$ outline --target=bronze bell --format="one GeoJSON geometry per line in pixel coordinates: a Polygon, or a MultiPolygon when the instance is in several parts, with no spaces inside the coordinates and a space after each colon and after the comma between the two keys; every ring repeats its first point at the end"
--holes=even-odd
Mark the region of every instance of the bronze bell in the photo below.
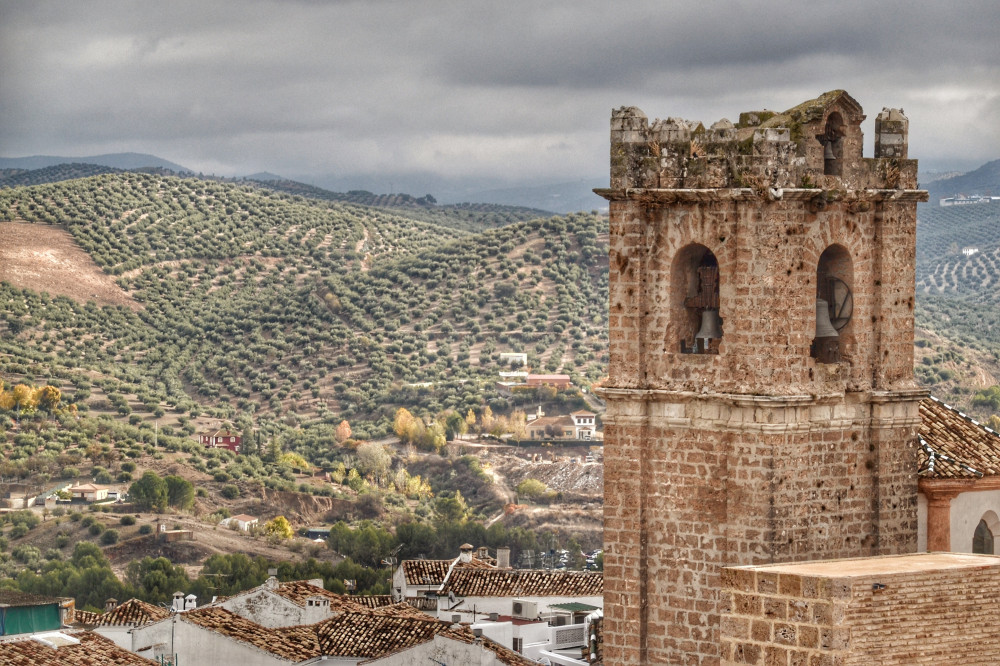
{"type": "Polygon", "coordinates": [[[816,304],[816,338],[822,338],[839,337],[839,333],[832,324],[829,314],[829,307],[827,301],[823,299],[817,299],[816,304]]]}
{"type": "Polygon", "coordinates": [[[722,337],[722,331],[721,326],[722,322],[717,309],[709,308],[702,311],[702,321],[700,329],[695,336],[696,340],[701,339],[707,340],[714,339],[718,339],[722,337]]]}

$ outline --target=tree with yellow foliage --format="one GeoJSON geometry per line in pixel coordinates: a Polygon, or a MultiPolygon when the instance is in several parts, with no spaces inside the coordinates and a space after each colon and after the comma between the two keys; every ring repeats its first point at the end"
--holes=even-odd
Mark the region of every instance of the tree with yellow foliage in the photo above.
{"type": "Polygon", "coordinates": [[[415,420],[412,414],[406,408],[399,408],[396,413],[394,421],[394,431],[401,440],[408,442],[412,441],[411,435],[415,420]]]}
{"type": "Polygon", "coordinates": [[[54,412],[59,408],[61,400],[61,391],[56,387],[48,385],[41,388],[36,391],[38,407],[44,411],[50,414],[54,412]]]}
{"type": "Polygon", "coordinates": [[[294,537],[294,532],[288,520],[283,516],[280,515],[267,522],[264,526],[264,532],[269,538],[277,540],[286,540],[294,537]]]}
{"type": "Polygon", "coordinates": [[[352,437],[352,430],[349,423],[346,419],[341,421],[336,428],[335,433],[335,438],[338,443],[342,445],[352,437]]]}

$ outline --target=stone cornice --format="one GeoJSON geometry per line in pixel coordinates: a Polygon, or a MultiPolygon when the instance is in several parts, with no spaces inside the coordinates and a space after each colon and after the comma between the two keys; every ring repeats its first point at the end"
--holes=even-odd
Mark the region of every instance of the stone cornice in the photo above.
{"type": "Polygon", "coordinates": [[[928,391],[921,388],[904,389],[891,391],[876,391],[851,393],[764,395],[708,392],[676,391],[661,389],[650,389],[615,387],[595,387],[594,392],[607,401],[660,402],[683,403],[705,401],[719,402],[740,407],[796,407],[833,404],[843,401],[847,395],[853,395],[858,402],[869,402],[879,404],[909,402],[918,402],[928,395],[928,391]]]}
{"type": "Polygon", "coordinates": [[[848,202],[887,202],[914,203],[927,201],[930,196],[926,190],[869,189],[857,190],[826,190],[819,188],[770,188],[762,193],[758,193],[752,188],[670,189],[661,188],[595,188],[593,192],[609,201],[630,201],[665,204],[680,203],[711,203],[727,201],[810,201],[820,196],[829,202],[843,201],[848,202]]]}
{"type": "Polygon", "coordinates": [[[980,478],[960,478],[962,479],[924,477],[918,478],[918,490],[929,499],[951,499],[962,493],[968,492],[989,491],[1000,490],[1000,477],[992,476],[985,476],[980,478]]]}
{"type": "Polygon", "coordinates": [[[872,391],[870,394],[870,402],[881,404],[899,402],[909,402],[922,400],[930,395],[929,389],[920,388],[910,388],[908,389],[900,389],[889,391],[872,391]]]}

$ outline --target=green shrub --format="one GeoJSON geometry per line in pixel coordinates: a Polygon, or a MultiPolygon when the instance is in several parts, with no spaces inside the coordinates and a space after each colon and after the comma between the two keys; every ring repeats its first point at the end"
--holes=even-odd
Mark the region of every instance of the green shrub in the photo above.
{"type": "Polygon", "coordinates": [[[135,525],[136,520],[133,516],[129,515],[124,515],[119,519],[120,524],[124,526],[128,526],[135,525]]]}
{"type": "Polygon", "coordinates": [[[240,496],[240,492],[238,487],[233,484],[227,484],[221,489],[220,493],[224,498],[229,499],[235,499],[240,496]]]}
{"type": "Polygon", "coordinates": [[[105,545],[111,545],[117,543],[119,539],[119,531],[112,529],[110,529],[103,532],[100,538],[100,542],[105,545]]]}
{"type": "Polygon", "coordinates": [[[152,533],[153,529],[152,525],[148,524],[144,524],[139,527],[138,533],[141,535],[147,535],[152,533]]]}
{"type": "Polygon", "coordinates": [[[105,528],[102,524],[98,522],[94,522],[89,526],[88,530],[91,535],[97,536],[104,532],[105,528]]]}

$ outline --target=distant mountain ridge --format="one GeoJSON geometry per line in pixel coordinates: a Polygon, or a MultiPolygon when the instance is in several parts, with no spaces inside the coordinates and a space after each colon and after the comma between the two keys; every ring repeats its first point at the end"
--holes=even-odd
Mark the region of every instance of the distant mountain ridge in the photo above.
{"type": "Polygon", "coordinates": [[[974,194],[1000,196],[1000,159],[987,163],[972,171],[954,177],[931,181],[925,185],[930,195],[929,204],[937,205],[940,199],[960,194],[969,195],[974,194]]]}
{"type": "Polygon", "coordinates": [[[81,157],[47,156],[40,155],[14,158],[0,157],[0,169],[12,168],[25,169],[38,169],[57,166],[63,164],[75,164],[82,163],[103,166],[123,170],[132,170],[147,167],[154,167],[167,169],[180,173],[192,173],[190,169],[178,164],[153,155],[133,152],[125,152],[81,157]]]}

